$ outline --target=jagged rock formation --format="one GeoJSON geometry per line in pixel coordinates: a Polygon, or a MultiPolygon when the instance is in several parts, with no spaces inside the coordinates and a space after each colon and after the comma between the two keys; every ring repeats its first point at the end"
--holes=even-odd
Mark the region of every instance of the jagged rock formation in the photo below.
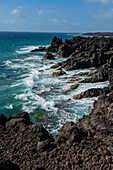
{"type": "Polygon", "coordinates": [[[109,96],[103,95],[98,100],[94,102],[94,107],[89,115],[90,116],[85,116],[81,119],[79,119],[76,123],[72,122],[67,122],[59,131],[57,135],[53,136],[48,133],[39,123],[35,124],[31,123],[28,113],[22,113],[6,118],[4,115],[0,114],[0,170],[10,170],[12,167],[14,170],[19,169],[31,169],[35,170],[40,169],[86,169],[93,169],[91,170],[100,169],[113,169],[113,92],[109,96]]]}
{"type": "Polygon", "coordinates": [[[76,99],[86,98],[95,97],[99,96],[103,94],[108,94],[110,92],[108,87],[104,87],[103,89],[101,88],[95,88],[89,89],[87,90],[88,91],[82,92],[79,94],[74,96],[73,98],[76,99]]]}
{"type": "Polygon", "coordinates": [[[54,55],[50,53],[46,53],[43,58],[42,60],[55,60],[55,59],[54,55]]]}

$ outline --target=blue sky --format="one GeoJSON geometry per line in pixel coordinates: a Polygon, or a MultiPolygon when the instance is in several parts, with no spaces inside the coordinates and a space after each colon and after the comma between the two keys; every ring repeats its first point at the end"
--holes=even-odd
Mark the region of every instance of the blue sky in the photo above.
{"type": "Polygon", "coordinates": [[[0,0],[0,31],[11,31],[44,32],[86,32],[107,31],[113,31],[113,0],[0,0]]]}

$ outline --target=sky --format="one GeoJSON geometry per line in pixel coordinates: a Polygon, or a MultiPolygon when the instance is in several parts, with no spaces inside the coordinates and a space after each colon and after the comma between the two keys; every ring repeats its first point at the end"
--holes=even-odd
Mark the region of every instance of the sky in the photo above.
{"type": "Polygon", "coordinates": [[[113,0],[0,0],[0,31],[14,31],[35,32],[70,32],[76,33],[106,31],[113,31],[113,0]]]}

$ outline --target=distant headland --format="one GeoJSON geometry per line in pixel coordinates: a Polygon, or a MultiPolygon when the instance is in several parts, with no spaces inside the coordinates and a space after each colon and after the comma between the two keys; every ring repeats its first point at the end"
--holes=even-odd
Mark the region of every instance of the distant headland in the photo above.
{"type": "Polygon", "coordinates": [[[113,36],[113,32],[92,32],[88,33],[84,33],[81,35],[90,36],[113,36]]]}

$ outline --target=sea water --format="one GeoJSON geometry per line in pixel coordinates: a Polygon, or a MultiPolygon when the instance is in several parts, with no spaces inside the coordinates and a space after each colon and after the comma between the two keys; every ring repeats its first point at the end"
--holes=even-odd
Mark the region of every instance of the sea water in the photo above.
{"type": "MultiPolygon", "coordinates": [[[[29,113],[31,119],[34,123],[38,122],[42,124],[51,134],[56,134],[58,130],[65,122],[70,121],[75,121],[84,115],[88,115],[93,105],[93,101],[97,98],[92,98],[77,100],[73,100],[73,96],[82,92],[90,88],[97,87],[102,87],[106,86],[109,82],[97,83],[90,83],[80,84],[78,88],[66,94],[63,94],[63,91],[67,90],[72,84],[67,83],[67,80],[59,78],[63,78],[66,75],[59,77],[52,77],[51,75],[55,70],[49,68],[54,64],[65,59],[57,58],[52,65],[49,60],[47,61],[41,61],[45,53],[31,53],[30,51],[41,46],[46,46],[50,45],[53,35],[63,39],[63,41],[66,39],[70,39],[79,34],[57,33],[29,33],[7,32],[0,32],[0,113],[2,113],[7,117],[24,111],[29,113]]],[[[81,72],[90,72],[90,69],[79,70],[71,71],[66,72],[69,77],[74,74],[81,72]]]]}

